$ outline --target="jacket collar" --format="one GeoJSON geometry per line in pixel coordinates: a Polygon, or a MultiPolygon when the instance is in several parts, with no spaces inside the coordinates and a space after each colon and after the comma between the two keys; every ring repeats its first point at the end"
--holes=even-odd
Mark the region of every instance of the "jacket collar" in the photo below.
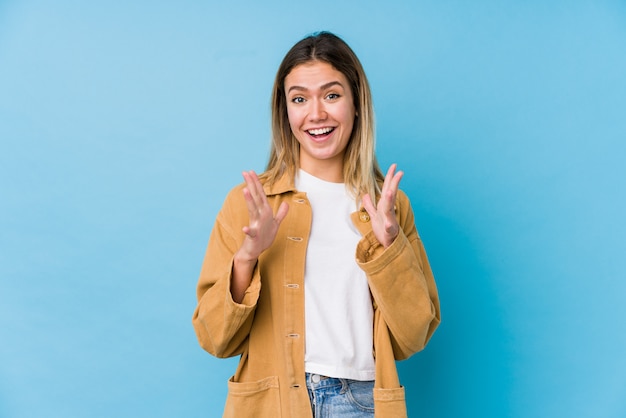
{"type": "Polygon", "coordinates": [[[294,177],[287,172],[287,169],[278,180],[271,185],[265,183],[263,186],[266,195],[268,196],[281,194],[289,192],[295,192],[296,190],[294,177]]]}
{"type": "MultiPolygon", "coordinates": [[[[289,192],[297,192],[295,185],[295,178],[286,172],[271,186],[266,183],[263,185],[264,191],[267,196],[277,195],[289,192]]],[[[369,215],[361,204],[359,211],[352,212],[351,217],[352,221],[362,235],[365,235],[372,231],[372,228],[369,215]]]]}

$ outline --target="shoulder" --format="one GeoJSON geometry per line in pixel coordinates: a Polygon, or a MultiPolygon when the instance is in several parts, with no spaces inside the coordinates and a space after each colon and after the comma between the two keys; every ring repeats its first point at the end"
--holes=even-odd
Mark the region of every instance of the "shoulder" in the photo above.
{"type": "Polygon", "coordinates": [[[411,230],[415,229],[415,224],[414,215],[410,200],[408,196],[404,191],[399,189],[396,196],[396,202],[395,207],[396,211],[396,215],[400,224],[405,231],[411,230]]]}
{"type": "MultiPolygon", "coordinates": [[[[221,216],[227,215],[231,217],[247,216],[247,206],[243,191],[248,186],[243,182],[232,187],[225,197],[221,212],[221,216]]],[[[275,200],[276,198],[280,199],[281,195],[290,191],[295,191],[293,178],[286,175],[281,176],[278,180],[272,181],[268,178],[267,173],[263,173],[258,176],[260,182],[269,201],[275,200]]]]}
{"type": "Polygon", "coordinates": [[[399,212],[403,213],[408,212],[412,212],[410,200],[407,194],[401,189],[400,188],[397,192],[396,197],[396,207],[399,212]]]}
{"type": "Polygon", "coordinates": [[[398,189],[396,197],[396,201],[399,202],[406,204],[410,204],[410,200],[408,196],[402,189],[398,189]]]}
{"type": "Polygon", "coordinates": [[[241,183],[231,188],[224,199],[222,206],[217,216],[217,222],[225,226],[229,225],[234,228],[239,228],[242,222],[246,222],[247,216],[247,207],[243,191],[246,186],[245,183],[241,183]]]}
{"type": "Polygon", "coordinates": [[[245,201],[243,193],[243,189],[246,187],[245,183],[240,183],[231,188],[227,194],[224,200],[224,208],[234,205],[238,205],[243,204],[245,205],[245,201]]]}

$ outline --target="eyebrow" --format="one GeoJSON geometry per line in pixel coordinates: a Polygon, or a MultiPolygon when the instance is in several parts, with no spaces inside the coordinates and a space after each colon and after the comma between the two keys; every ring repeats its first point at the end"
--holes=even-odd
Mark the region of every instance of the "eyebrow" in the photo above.
{"type": "MultiPolygon", "coordinates": [[[[337,85],[343,88],[345,87],[338,81],[331,81],[331,82],[324,84],[320,86],[320,90],[325,90],[335,85],[337,85]]],[[[291,92],[292,90],[307,91],[308,89],[304,87],[300,86],[292,86],[288,89],[287,93],[291,92]]]]}

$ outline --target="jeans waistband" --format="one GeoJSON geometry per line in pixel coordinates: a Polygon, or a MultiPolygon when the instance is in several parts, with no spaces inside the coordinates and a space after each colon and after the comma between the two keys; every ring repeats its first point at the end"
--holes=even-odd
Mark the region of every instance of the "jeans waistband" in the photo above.
{"type": "Polygon", "coordinates": [[[330,377],[322,375],[311,373],[306,373],[306,383],[307,387],[315,389],[316,388],[328,387],[337,386],[342,386],[346,384],[347,379],[335,378],[330,377]]]}

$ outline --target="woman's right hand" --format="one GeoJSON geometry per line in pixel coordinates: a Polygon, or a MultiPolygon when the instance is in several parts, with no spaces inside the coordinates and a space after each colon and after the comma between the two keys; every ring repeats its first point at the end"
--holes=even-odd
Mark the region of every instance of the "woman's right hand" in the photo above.
{"type": "Polygon", "coordinates": [[[260,181],[254,170],[242,173],[247,186],[243,190],[243,192],[249,215],[249,224],[242,228],[245,235],[242,245],[234,256],[233,279],[231,286],[231,291],[234,301],[240,303],[251,280],[255,265],[261,253],[271,246],[276,236],[280,224],[285,217],[289,208],[286,202],[281,203],[275,216],[267,199],[260,181]]]}
{"type": "Polygon", "coordinates": [[[249,225],[242,228],[245,235],[244,241],[240,251],[247,258],[256,260],[264,250],[270,247],[274,240],[281,222],[285,217],[288,211],[288,204],[284,201],[278,209],[276,215],[274,215],[258,177],[254,171],[243,172],[246,185],[243,191],[249,214],[249,225]]]}

